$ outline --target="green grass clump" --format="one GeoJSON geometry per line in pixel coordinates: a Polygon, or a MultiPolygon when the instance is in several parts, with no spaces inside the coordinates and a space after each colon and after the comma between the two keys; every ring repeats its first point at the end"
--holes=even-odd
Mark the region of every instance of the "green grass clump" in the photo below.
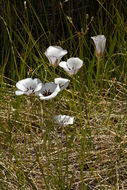
{"type": "Polygon", "coordinates": [[[0,20],[1,26],[0,40],[1,52],[0,56],[1,60],[0,71],[0,174],[0,190],[36,190],[40,189],[53,190],[70,190],[105,189],[112,190],[127,189],[126,170],[127,165],[126,146],[127,138],[126,134],[127,116],[127,47],[126,38],[127,34],[126,21],[126,11],[127,5],[126,1],[114,1],[109,2],[100,0],[95,1],[91,0],[91,4],[87,1],[76,1],[75,4],[72,0],[64,1],[39,1],[38,3],[32,0],[26,2],[27,9],[24,6],[24,2],[19,0],[5,1],[0,1],[0,20]],[[48,101],[40,101],[37,96],[16,96],[14,92],[16,91],[15,85],[17,81],[27,77],[40,78],[43,82],[54,81],[54,76],[69,78],[70,82],[68,89],[61,91],[55,99],[48,101]],[[83,66],[73,79],[66,74],[59,66],[54,74],[54,69],[49,64],[44,52],[49,45],[57,45],[68,50],[68,54],[61,60],[66,60],[71,57],[78,57],[84,61],[83,66]],[[107,40],[105,52],[103,56],[99,61],[99,70],[97,78],[97,59],[94,53],[94,44],[90,37],[98,34],[104,34],[107,40]],[[65,114],[75,117],[74,124],[69,126],[60,126],[55,123],[53,117],[60,114],[65,114]]]}

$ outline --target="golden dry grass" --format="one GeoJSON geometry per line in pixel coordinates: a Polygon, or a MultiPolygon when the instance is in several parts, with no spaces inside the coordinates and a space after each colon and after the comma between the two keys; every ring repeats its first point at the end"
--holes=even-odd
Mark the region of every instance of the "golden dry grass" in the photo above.
{"type": "Polygon", "coordinates": [[[73,101],[66,96],[67,91],[63,97],[61,93],[58,98],[57,98],[52,101],[40,103],[37,97],[25,97],[27,96],[17,97],[14,94],[14,87],[6,84],[2,87],[0,101],[1,99],[0,110],[0,145],[1,149],[0,154],[0,190],[14,190],[18,189],[29,190],[36,189],[40,190],[44,189],[59,190],[57,189],[76,190],[86,189],[91,190],[93,189],[98,190],[102,189],[111,190],[127,189],[127,115],[126,86],[120,83],[109,81],[109,89],[86,94],[87,108],[87,118],[86,115],[86,108],[82,100],[77,99],[75,104],[78,108],[72,106],[71,101],[73,101]],[[75,116],[75,122],[73,126],[60,127],[53,122],[53,115],[56,113],[62,113],[75,116]],[[116,93],[115,97],[113,94],[114,90],[116,93]],[[78,112],[79,108],[83,110],[78,112]]]}

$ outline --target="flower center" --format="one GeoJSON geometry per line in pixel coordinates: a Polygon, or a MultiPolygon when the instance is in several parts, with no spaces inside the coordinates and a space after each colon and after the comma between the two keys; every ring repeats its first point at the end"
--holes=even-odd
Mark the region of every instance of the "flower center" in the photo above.
{"type": "Polygon", "coordinates": [[[49,90],[51,89],[47,90],[44,90],[43,92],[43,96],[48,96],[52,94],[53,93],[49,90]]]}
{"type": "Polygon", "coordinates": [[[34,91],[35,89],[31,87],[29,88],[27,88],[26,92],[29,92],[34,93],[34,91]]]}
{"type": "Polygon", "coordinates": [[[67,64],[68,70],[74,70],[74,68],[75,70],[74,65],[71,69],[67,64]]]}
{"type": "Polygon", "coordinates": [[[59,87],[62,88],[65,86],[61,84],[60,85],[59,83],[59,87]]]}

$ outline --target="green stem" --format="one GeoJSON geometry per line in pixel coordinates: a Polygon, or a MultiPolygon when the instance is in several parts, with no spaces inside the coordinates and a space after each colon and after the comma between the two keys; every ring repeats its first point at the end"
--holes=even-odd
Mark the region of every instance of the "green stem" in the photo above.
{"type": "Polygon", "coordinates": [[[97,61],[97,69],[96,78],[95,87],[97,85],[99,80],[100,74],[100,58],[98,58],[97,61]]]}

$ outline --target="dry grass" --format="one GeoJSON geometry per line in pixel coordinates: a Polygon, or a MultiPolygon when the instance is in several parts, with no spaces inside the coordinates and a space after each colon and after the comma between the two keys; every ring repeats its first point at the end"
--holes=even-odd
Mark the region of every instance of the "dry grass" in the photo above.
{"type": "MultiPolygon", "coordinates": [[[[86,107],[84,110],[84,103],[80,101],[82,112],[77,112],[75,108],[72,109],[72,105],[67,103],[72,101],[66,97],[66,101],[61,95],[52,102],[44,102],[41,104],[38,98],[22,96],[23,97],[15,97],[14,93],[14,87],[10,86],[4,85],[1,91],[0,118],[0,144],[1,148],[0,155],[0,190],[14,190],[18,189],[29,190],[35,189],[42,190],[42,189],[61,190],[77,190],[86,189],[91,190],[93,189],[98,190],[102,189],[111,190],[127,189],[127,113],[126,88],[123,84],[110,81],[109,89],[99,92],[86,94],[87,106],[87,118],[86,115],[86,107]],[[62,112],[75,116],[75,121],[74,126],[60,127],[53,122],[53,114],[62,112]],[[54,102],[55,102],[55,106],[53,107],[54,102]],[[116,95],[114,96],[114,90],[116,95]]],[[[75,104],[79,107],[79,101],[75,104]]]]}

